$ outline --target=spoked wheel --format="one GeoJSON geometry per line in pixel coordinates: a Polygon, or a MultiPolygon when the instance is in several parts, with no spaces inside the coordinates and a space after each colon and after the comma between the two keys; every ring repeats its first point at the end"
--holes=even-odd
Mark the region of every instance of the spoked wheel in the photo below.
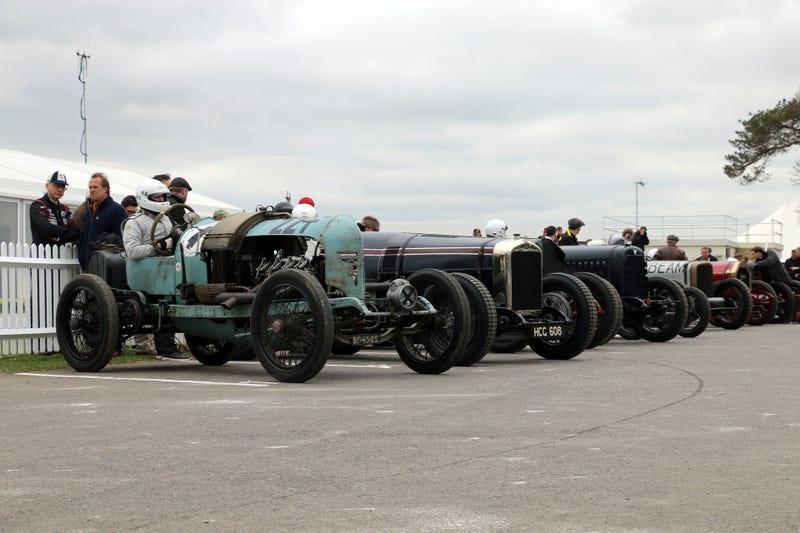
{"type": "Polygon", "coordinates": [[[112,357],[118,343],[119,335],[119,318],[113,293],[107,283],[101,278],[92,274],[82,274],[70,281],[64,288],[59,299],[56,312],[56,331],[61,353],[72,368],[82,372],[96,372],[105,367],[112,357]]]}
{"type": "Polygon", "coordinates": [[[607,280],[596,274],[587,272],[579,272],[574,275],[587,286],[591,292],[596,304],[598,317],[598,324],[595,334],[587,348],[592,348],[607,343],[618,331],[623,321],[623,304],[618,292],[614,286],[607,280]]]}
{"type": "Polygon", "coordinates": [[[710,308],[708,300],[705,294],[699,289],[695,287],[684,287],[684,293],[687,299],[688,306],[686,322],[679,333],[682,337],[690,338],[698,336],[707,328],[710,317],[710,308]]]}
{"type": "Polygon", "coordinates": [[[666,278],[650,277],[647,282],[647,296],[650,302],[650,308],[641,315],[641,320],[636,325],[638,333],[646,340],[653,342],[664,342],[676,337],[686,322],[688,304],[682,287],[676,281],[666,278]]]}
{"type": "Polygon", "coordinates": [[[785,283],[776,281],[771,283],[772,287],[776,292],[778,299],[778,308],[775,317],[770,321],[773,323],[789,323],[794,317],[796,304],[793,290],[785,283]]]}
{"type": "Polygon", "coordinates": [[[202,364],[208,366],[220,366],[225,364],[230,360],[234,350],[234,343],[194,336],[189,334],[185,335],[187,344],[193,357],[202,364]]]}
{"type": "Polygon", "coordinates": [[[318,374],[324,366],[330,353],[333,342],[333,316],[329,300],[319,282],[310,274],[304,271],[288,269],[273,273],[258,290],[251,313],[252,342],[256,353],[263,367],[274,378],[284,382],[304,382],[318,374]]]}
{"type": "Polygon", "coordinates": [[[752,309],[748,324],[755,326],[759,326],[767,323],[775,316],[778,310],[778,296],[772,287],[765,282],[758,280],[753,280],[751,289],[752,309]]]}
{"type": "Polygon", "coordinates": [[[746,324],[751,314],[753,307],[753,303],[748,286],[740,280],[735,278],[729,278],[715,282],[712,289],[712,297],[722,297],[725,303],[723,309],[711,309],[712,314],[711,319],[712,323],[725,329],[737,329],[746,324]]]}
{"type": "Polygon", "coordinates": [[[544,319],[546,325],[561,328],[561,337],[551,339],[531,338],[530,347],[543,358],[564,360],[573,358],[582,352],[589,344],[594,337],[597,326],[597,309],[590,289],[573,275],[564,273],[553,273],[544,277],[542,282],[543,292],[543,306],[540,318],[544,319]]]}
{"type": "Polygon", "coordinates": [[[465,293],[469,304],[470,316],[469,338],[465,347],[456,363],[459,366],[469,366],[478,362],[488,353],[496,333],[497,325],[497,315],[496,306],[490,292],[483,283],[474,277],[463,273],[453,273],[452,275],[461,286],[465,293]]]}
{"type": "Polygon", "coordinates": [[[395,338],[395,345],[400,357],[407,366],[418,373],[437,374],[447,371],[458,360],[469,337],[470,318],[469,303],[458,281],[451,275],[443,271],[434,269],[423,269],[409,276],[408,280],[417,290],[419,295],[429,301],[438,312],[433,315],[421,317],[411,326],[414,333],[400,335],[395,338]]]}

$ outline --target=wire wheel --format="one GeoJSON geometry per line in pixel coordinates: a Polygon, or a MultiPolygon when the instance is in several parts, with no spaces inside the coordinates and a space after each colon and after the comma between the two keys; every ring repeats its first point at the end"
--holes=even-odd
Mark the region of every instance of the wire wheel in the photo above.
{"type": "Polygon", "coordinates": [[[330,353],[333,342],[333,316],[329,300],[319,282],[309,273],[301,270],[287,269],[272,274],[258,290],[251,313],[251,325],[253,346],[262,365],[269,374],[280,381],[289,382],[304,382],[314,377],[324,366],[330,353]]]}
{"type": "Polygon", "coordinates": [[[108,364],[117,346],[119,337],[119,319],[113,292],[105,281],[93,274],[83,274],[70,281],[64,288],[58,302],[56,313],[56,331],[61,353],[72,368],[82,372],[97,372],[108,364]]]}
{"type": "Polygon", "coordinates": [[[750,290],[746,284],[740,280],[735,278],[729,278],[715,282],[712,289],[712,297],[720,297],[724,299],[724,306],[720,309],[712,309],[711,321],[714,324],[725,329],[737,329],[746,324],[751,315],[753,307],[753,301],[751,297],[750,290]]]}
{"type": "Polygon", "coordinates": [[[399,356],[407,366],[418,373],[437,374],[447,371],[460,358],[469,338],[470,313],[468,300],[458,281],[451,275],[443,271],[434,269],[423,269],[408,277],[408,281],[416,288],[419,295],[429,301],[437,311],[434,315],[421,317],[410,325],[411,333],[401,334],[394,339],[399,356]]]}
{"type": "Polygon", "coordinates": [[[651,306],[641,315],[640,320],[636,325],[638,333],[646,340],[653,342],[664,342],[676,337],[686,322],[688,303],[682,286],[673,280],[665,278],[652,277],[647,280],[647,296],[651,306]]]}
{"type": "Polygon", "coordinates": [[[765,324],[774,318],[778,310],[778,297],[774,289],[768,283],[758,280],[753,280],[751,289],[752,309],[748,323],[749,325],[758,326],[765,324]]]}
{"type": "Polygon", "coordinates": [[[200,337],[186,334],[186,342],[193,357],[202,364],[208,366],[220,366],[226,364],[230,359],[234,349],[234,344],[231,342],[200,337]]]}

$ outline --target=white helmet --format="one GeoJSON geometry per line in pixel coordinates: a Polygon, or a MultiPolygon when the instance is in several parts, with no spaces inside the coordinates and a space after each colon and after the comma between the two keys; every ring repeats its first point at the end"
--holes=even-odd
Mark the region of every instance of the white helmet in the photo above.
{"type": "Polygon", "coordinates": [[[304,204],[299,204],[293,208],[292,212],[292,216],[299,218],[317,218],[317,212],[314,206],[308,204],[302,203],[304,204]]]}
{"type": "Polygon", "coordinates": [[[145,210],[158,213],[170,206],[168,199],[169,189],[162,183],[153,179],[148,179],[139,184],[136,190],[136,197],[138,205],[145,210]],[[160,195],[163,195],[163,200],[158,200],[153,198],[160,195]]]}
{"type": "Polygon", "coordinates": [[[499,219],[491,219],[486,223],[485,228],[485,235],[488,237],[504,238],[508,229],[507,224],[503,221],[499,219]]]}

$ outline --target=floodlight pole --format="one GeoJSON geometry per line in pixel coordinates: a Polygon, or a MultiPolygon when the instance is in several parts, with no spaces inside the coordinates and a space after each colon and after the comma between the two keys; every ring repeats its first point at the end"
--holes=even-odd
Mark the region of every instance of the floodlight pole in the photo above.
{"type": "Polygon", "coordinates": [[[634,180],[635,188],[635,225],[638,230],[639,224],[638,220],[639,212],[639,205],[638,191],[640,186],[645,186],[645,182],[641,180],[634,180]]]}

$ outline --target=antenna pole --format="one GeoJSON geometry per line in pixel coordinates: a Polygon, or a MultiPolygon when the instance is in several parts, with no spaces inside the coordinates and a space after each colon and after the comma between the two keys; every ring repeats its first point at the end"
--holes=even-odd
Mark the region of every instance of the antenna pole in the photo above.
{"type": "Polygon", "coordinates": [[[80,102],[80,117],[83,123],[80,145],[80,152],[84,158],[84,163],[86,163],[88,158],[87,141],[87,127],[86,104],[86,78],[88,70],[88,62],[90,57],[85,50],[83,52],[77,51],[76,53],[79,58],[79,68],[78,79],[82,86],[82,92],[80,102]]]}

